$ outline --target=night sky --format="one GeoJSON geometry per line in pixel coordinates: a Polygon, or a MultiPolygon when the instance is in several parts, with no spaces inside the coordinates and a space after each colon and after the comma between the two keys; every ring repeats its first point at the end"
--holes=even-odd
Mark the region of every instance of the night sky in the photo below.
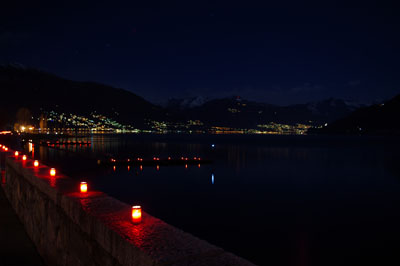
{"type": "Polygon", "coordinates": [[[211,98],[239,95],[244,98],[276,104],[300,103],[334,97],[368,103],[389,98],[400,92],[400,13],[399,7],[394,2],[372,1],[351,2],[321,1],[306,4],[301,1],[278,1],[279,5],[261,1],[257,4],[247,1],[190,1],[178,2],[164,1],[160,4],[148,1],[109,1],[105,2],[65,1],[8,1],[15,3],[2,4],[0,8],[0,63],[18,63],[50,72],[69,79],[100,82],[129,90],[153,102],[159,103],[173,97],[201,96],[211,98]]]}

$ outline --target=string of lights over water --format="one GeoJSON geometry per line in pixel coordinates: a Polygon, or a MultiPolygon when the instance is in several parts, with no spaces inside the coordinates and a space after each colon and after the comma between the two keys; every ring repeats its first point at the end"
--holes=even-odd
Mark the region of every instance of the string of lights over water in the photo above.
{"type": "Polygon", "coordinates": [[[89,188],[102,191],[132,205],[141,205],[145,211],[173,225],[260,265],[353,265],[360,262],[381,261],[398,261],[397,251],[400,246],[397,240],[400,236],[398,209],[400,205],[400,170],[397,164],[399,143],[394,140],[374,138],[291,136],[264,136],[248,138],[243,136],[194,136],[176,135],[172,136],[148,135],[95,135],[87,138],[70,139],[71,143],[80,139],[88,144],[42,145],[26,142],[25,148],[35,158],[52,163],[64,173],[77,179],[87,181],[89,188]],[[195,159],[209,160],[209,163],[185,164],[185,158],[195,159]],[[156,160],[167,161],[169,157],[183,162],[176,164],[161,164],[156,160]],[[148,164],[124,162],[128,159],[143,158],[148,164]],[[117,162],[102,163],[111,158],[117,162]]]}

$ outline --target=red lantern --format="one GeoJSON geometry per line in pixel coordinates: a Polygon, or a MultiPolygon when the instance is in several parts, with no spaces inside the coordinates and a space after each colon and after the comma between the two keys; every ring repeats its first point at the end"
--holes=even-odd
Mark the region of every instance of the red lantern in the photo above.
{"type": "Polygon", "coordinates": [[[132,219],[133,223],[137,224],[141,222],[142,214],[141,210],[141,206],[132,206],[132,219]]]}

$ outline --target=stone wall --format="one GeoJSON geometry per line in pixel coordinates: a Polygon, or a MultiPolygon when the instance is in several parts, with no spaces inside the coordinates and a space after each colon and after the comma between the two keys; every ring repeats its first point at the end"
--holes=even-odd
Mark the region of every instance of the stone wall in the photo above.
{"type": "Polygon", "coordinates": [[[35,244],[40,254],[48,265],[71,265],[75,266],[108,265],[175,265],[219,265],[253,265],[247,261],[180,230],[144,212],[142,214],[142,223],[136,225],[131,222],[131,206],[117,200],[101,192],[91,191],[84,193],[78,193],[79,182],[59,173],[54,177],[49,177],[49,167],[42,165],[38,168],[33,168],[33,161],[29,159],[25,162],[13,156],[7,156],[6,161],[5,183],[2,187],[11,204],[25,227],[28,234],[35,244]]]}

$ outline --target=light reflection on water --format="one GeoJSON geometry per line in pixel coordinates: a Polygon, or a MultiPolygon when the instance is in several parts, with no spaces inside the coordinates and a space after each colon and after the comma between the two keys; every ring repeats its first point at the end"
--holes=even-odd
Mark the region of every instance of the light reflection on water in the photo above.
{"type": "Polygon", "coordinates": [[[90,146],[65,147],[70,153],[60,150],[38,147],[41,159],[56,161],[65,161],[72,176],[78,176],[84,171],[96,188],[129,203],[140,203],[150,213],[174,225],[261,265],[354,265],[361,262],[382,261],[400,261],[396,254],[399,247],[400,225],[400,179],[397,150],[398,144],[388,143],[381,139],[324,138],[272,137],[265,136],[261,139],[231,138],[227,140],[220,138],[206,137],[193,140],[158,136],[148,137],[92,136],[90,146]],[[213,160],[214,164],[163,166],[130,165],[131,168],[109,165],[90,175],[94,168],[89,169],[73,156],[77,152],[97,160],[96,156],[113,154],[123,158],[162,158],[199,157],[213,160]],[[173,210],[166,206],[176,206],[173,210]],[[200,215],[206,212],[208,217],[200,215]]]}

